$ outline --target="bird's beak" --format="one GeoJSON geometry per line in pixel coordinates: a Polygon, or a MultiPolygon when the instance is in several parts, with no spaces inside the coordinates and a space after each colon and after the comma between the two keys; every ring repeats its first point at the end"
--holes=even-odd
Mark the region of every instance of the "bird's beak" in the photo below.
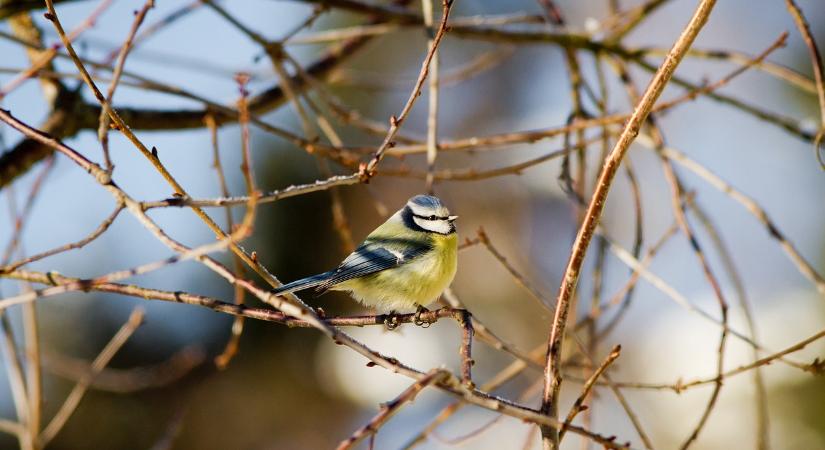
{"type": "Polygon", "coordinates": [[[448,220],[449,222],[453,222],[460,217],[458,216],[448,216],[448,220]]]}

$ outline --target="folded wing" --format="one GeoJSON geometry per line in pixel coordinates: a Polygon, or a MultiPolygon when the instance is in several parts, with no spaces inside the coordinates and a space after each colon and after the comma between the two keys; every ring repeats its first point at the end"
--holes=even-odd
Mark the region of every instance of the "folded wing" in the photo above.
{"type": "Polygon", "coordinates": [[[332,275],[323,282],[317,285],[316,290],[323,291],[335,285],[351,279],[357,278],[397,267],[406,264],[432,249],[431,245],[425,241],[418,241],[391,239],[377,239],[366,241],[344,260],[335,271],[327,272],[332,275]]]}

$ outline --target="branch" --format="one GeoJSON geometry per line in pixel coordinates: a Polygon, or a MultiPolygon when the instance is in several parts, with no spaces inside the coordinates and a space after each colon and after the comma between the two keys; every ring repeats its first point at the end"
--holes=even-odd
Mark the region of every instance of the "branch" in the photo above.
{"type": "Polygon", "coordinates": [[[354,432],[353,435],[341,442],[336,448],[336,450],[347,450],[352,448],[365,438],[376,434],[380,428],[385,423],[406,404],[413,402],[418,393],[427,387],[445,378],[449,373],[443,370],[434,369],[417,381],[391,401],[381,406],[381,411],[365,425],[354,432]]]}
{"type": "MultiPolygon", "coordinates": [[[[545,383],[541,411],[553,418],[558,418],[558,402],[562,378],[560,364],[562,341],[571,299],[576,288],[584,258],[605,204],[608,192],[622,159],[670,78],[681,60],[706,22],[716,0],[703,0],[648,87],[612,151],[606,160],[582,224],[577,235],[560,287],[552,329],[549,335],[545,371],[545,383]]],[[[556,429],[549,427],[542,427],[543,446],[546,450],[558,448],[558,434],[556,429]]]]}
{"type": "Polygon", "coordinates": [[[365,182],[376,174],[377,166],[383,158],[386,151],[395,145],[393,140],[400,127],[408,115],[420,94],[424,83],[428,75],[431,62],[434,58],[439,45],[443,37],[447,30],[447,24],[453,1],[454,0],[442,0],[443,8],[443,12],[440,24],[438,30],[433,38],[430,46],[421,67],[418,78],[404,106],[399,114],[390,118],[390,127],[382,143],[376,151],[373,158],[365,167],[363,173],[365,182]]]}
{"type": "MultiPolygon", "coordinates": [[[[118,114],[131,129],[178,130],[204,127],[208,116],[212,115],[218,125],[238,120],[236,114],[227,114],[225,110],[214,111],[213,107],[191,110],[158,110],[122,107],[117,109],[118,114]]],[[[82,129],[98,129],[98,120],[103,110],[102,106],[73,101],[67,112],[57,108],[42,127],[46,132],[59,138],[71,137],[82,129]]],[[[27,171],[31,166],[53,151],[48,147],[27,138],[11,150],[0,156],[0,189],[27,171]]],[[[339,66],[346,61],[371,40],[371,36],[353,38],[333,47],[313,63],[307,67],[306,71],[315,78],[326,79],[339,66]]],[[[276,85],[249,99],[250,114],[257,115],[276,109],[286,103],[286,98],[280,85],[276,85]]],[[[310,88],[301,76],[294,76],[291,81],[298,91],[310,88]]],[[[373,18],[371,24],[381,19],[373,18]]]]}
{"type": "Polygon", "coordinates": [[[587,380],[582,388],[582,392],[576,400],[570,410],[566,418],[563,426],[559,433],[559,440],[561,440],[566,432],[567,426],[572,423],[578,413],[583,411],[587,408],[584,403],[594,385],[603,372],[620,356],[621,346],[616,345],[611,351],[605,359],[587,380]]]}
{"type": "Polygon", "coordinates": [[[790,13],[808,49],[813,69],[820,110],[820,129],[814,140],[814,150],[821,167],[825,170],[825,160],[822,155],[820,148],[825,131],[825,77],[822,59],[818,48],[809,26],[801,10],[793,0],[785,0],[786,6],[790,13]]]}

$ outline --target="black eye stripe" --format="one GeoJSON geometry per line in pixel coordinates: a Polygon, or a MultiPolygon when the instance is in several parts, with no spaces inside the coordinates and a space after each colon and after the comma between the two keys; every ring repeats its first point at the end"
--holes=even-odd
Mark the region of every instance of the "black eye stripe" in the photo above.
{"type": "Polygon", "coordinates": [[[425,220],[448,220],[448,217],[436,216],[435,215],[429,216],[424,216],[416,214],[413,213],[413,216],[420,219],[425,220]]]}

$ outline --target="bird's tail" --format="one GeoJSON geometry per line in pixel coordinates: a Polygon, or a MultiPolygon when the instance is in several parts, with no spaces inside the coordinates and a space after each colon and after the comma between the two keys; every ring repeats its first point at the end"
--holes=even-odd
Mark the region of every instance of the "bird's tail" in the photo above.
{"type": "Polygon", "coordinates": [[[287,294],[315,287],[329,280],[334,273],[334,270],[291,282],[275,289],[273,293],[277,295],[287,294]]]}

